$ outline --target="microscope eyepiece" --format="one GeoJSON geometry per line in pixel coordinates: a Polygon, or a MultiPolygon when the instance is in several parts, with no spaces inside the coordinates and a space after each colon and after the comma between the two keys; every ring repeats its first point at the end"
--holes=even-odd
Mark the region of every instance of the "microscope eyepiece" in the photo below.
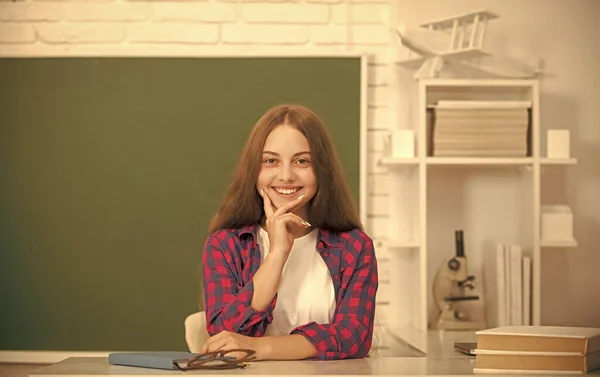
{"type": "Polygon", "coordinates": [[[463,234],[463,230],[456,230],[455,233],[456,256],[459,257],[464,257],[464,249],[463,234]]]}

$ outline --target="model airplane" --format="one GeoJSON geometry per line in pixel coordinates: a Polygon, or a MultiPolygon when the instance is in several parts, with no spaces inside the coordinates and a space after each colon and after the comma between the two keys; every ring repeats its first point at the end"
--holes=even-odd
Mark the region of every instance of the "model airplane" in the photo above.
{"type": "Polygon", "coordinates": [[[419,78],[430,77],[438,77],[444,65],[451,65],[461,70],[465,70],[485,76],[512,78],[529,78],[536,77],[541,73],[539,69],[530,67],[507,57],[491,54],[483,49],[487,28],[488,21],[500,17],[485,9],[422,24],[415,28],[408,28],[402,23],[395,29],[395,33],[401,44],[420,56],[412,58],[410,54],[408,59],[398,63],[404,67],[417,70],[415,77],[419,78]]]}

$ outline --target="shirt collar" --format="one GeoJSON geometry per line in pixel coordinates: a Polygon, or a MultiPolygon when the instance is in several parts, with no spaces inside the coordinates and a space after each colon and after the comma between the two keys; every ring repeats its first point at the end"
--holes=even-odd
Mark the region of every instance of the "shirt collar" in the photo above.
{"type": "MultiPolygon", "coordinates": [[[[318,236],[318,241],[322,241],[326,248],[334,247],[338,247],[339,243],[339,238],[336,232],[334,232],[322,229],[319,229],[318,236]]],[[[245,235],[250,235],[256,239],[260,224],[254,224],[252,225],[247,225],[236,229],[236,232],[239,238],[245,235]]]]}
{"type": "Polygon", "coordinates": [[[242,237],[244,235],[251,235],[255,237],[255,239],[258,231],[258,224],[254,224],[252,225],[248,225],[238,228],[235,230],[238,236],[238,237],[242,237]]]}

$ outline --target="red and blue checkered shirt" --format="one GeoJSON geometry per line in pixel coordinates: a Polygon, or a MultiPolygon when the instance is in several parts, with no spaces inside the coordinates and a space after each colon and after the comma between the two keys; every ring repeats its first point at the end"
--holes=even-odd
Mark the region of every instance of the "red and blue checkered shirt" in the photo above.
{"type": "MultiPolygon", "coordinates": [[[[330,324],[306,323],[292,330],[291,334],[300,334],[307,338],[317,349],[316,359],[337,359],[366,357],[371,347],[375,309],[375,299],[378,286],[378,275],[377,264],[372,240],[363,232],[357,229],[346,232],[334,232],[320,229],[318,234],[317,249],[326,264],[331,275],[335,293],[336,309],[330,324]]],[[[250,336],[264,336],[268,325],[272,322],[274,309],[277,299],[277,294],[269,306],[261,311],[255,311],[251,306],[254,288],[252,279],[261,264],[261,254],[257,240],[258,224],[235,229],[222,229],[210,235],[204,244],[203,267],[204,304],[206,315],[208,333],[212,336],[224,330],[250,336]]]]}

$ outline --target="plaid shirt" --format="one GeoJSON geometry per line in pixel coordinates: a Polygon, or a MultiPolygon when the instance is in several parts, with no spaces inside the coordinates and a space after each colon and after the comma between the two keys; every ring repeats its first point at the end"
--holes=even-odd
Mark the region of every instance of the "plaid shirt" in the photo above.
{"type": "MultiPolygon", "coordinates": [[[[336,307],[334,315],[330,324],[319,324],[312,322],[302,325],[293,330],[290,334],[300,334],[307,338],[315,347],[317,351],[316,359],[337,359],[366,357],[370,349],[372,340],[375,306],[375,298],[378,285],[377,264],[372,240],[363,232],[357,229],[347,232],[333,232],[319,229],[317,249],[325,262],[331,275],[335,293],[336,307]]],[[[261,255],[257,241],[258,224],[237,229],[219,230],[208,237],[204,245],[203,264],[204,302],[208,331],[211,336],[225,330],[249,336],[263,336],[273,317],[273,312],[277,299],[277,294],[269,306],[261,311],[255,311],[251,306],[254,288],[252,279],[261,264],[261,255]]]]}

